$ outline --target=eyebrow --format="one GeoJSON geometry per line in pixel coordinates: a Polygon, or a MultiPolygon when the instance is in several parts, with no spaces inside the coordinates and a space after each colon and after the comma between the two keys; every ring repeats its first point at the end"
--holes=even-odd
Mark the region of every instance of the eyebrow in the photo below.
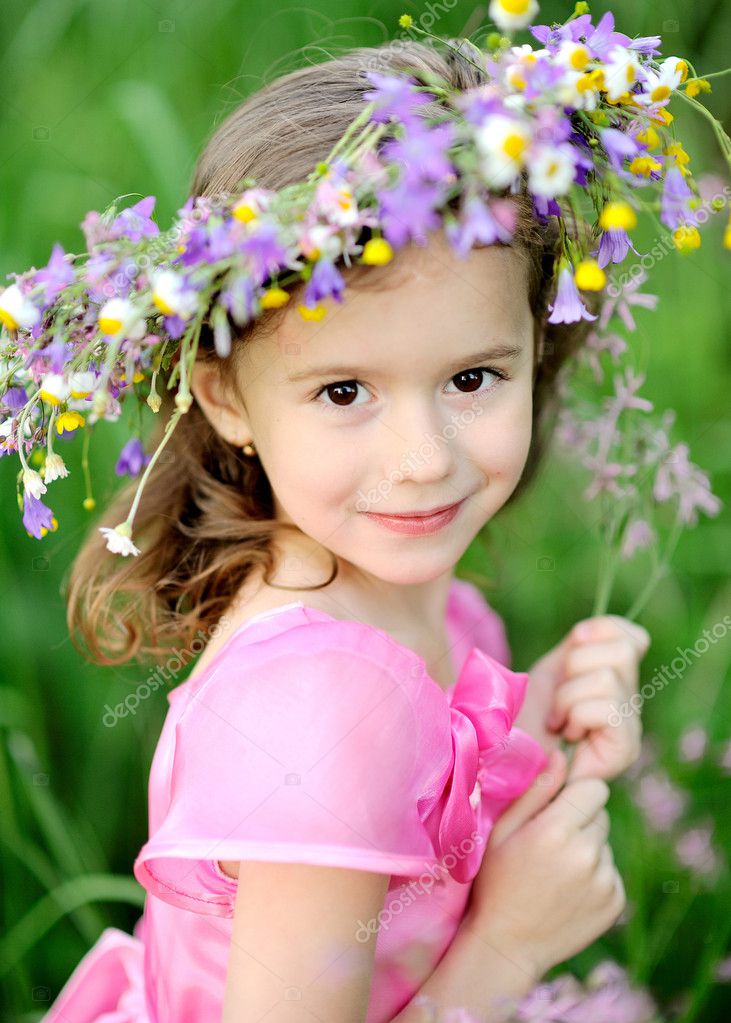
{"type": "MultiPolygon", "coordinates": [[[[523,353],[523,346],[501,344],[460,358],[450,363],[446,368],[447,373],[458,370],[465,365],[475,365],[480,362],[495,360],[507,360],[514,361],[523,353]]],[[[319,367],[310,367],[300,372],[288,376],[289,382],[297,382],[316,377],[339,377],[343,379],[355,379],[373,372],[355,367],[342,364],[333,364],[319,367]]]]}

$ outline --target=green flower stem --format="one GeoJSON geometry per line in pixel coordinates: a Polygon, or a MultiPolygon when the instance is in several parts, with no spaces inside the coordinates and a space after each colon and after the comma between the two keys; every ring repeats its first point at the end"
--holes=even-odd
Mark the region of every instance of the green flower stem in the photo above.
{"type": "Polygon", "coordinates": [[[343,158],[352,164],[356,163],[364,153],[373,148],[378,141],[388,130],[389,125],[383,124],[375,124],[370,127],[357,142],[355,146],[345,154],[343,158]]]}
{"type": "Polygon", "coordinates": [[[409,27],[409,31],[415,31],[425,37],[434,39],[440,43],[446,45],[452,50],[478,70],[484,75],[486,69],[482,67],[465,55],[461,48],[456,47],[443,38],[438,36],[431,32],[422,28],[422,27],[412,23],[409,27]]]}
{"type": "Polygon", "coordinates": [[[704,117],[709,120],[720,146],[722,152],[731,169],[731,140],[724,130],[721,124],[706,107],[695,99],[689,96],[684,92],[676,92],[674,95],[681,97],[684,101],[701,112],[704,117]]]}
{"type": "Polygon", "coordinates": [[[131,508],[126,520],[125,520],[131,531],[143,489],[148,478],[164,447],[170,438],[182,414],[182,410],[176,409],[171,415],[165,427],[164,436],[161,442],[149,461],[139,482],[131,508]]]}
{"type": "Polygon", "coordinates": [[[625,616],[632,621],[641,611],[658,582],[669,572],[669,564],[683,528],[683,524],[677,515],[669,539],[662,557],[654,568],[646,584],[625,616]]]}
{"type": "Polygon", "coordinates": [[[93,499],[92,486],[89,463],[89,456],[90,438],[93,427],[87,421],[82,446],[82,456],[81,461],[85,484],[86,493],[86,497],[93,499]]]}
{"type": "Polygon", "coordinates": [[[27,462],[23,450],[24,426],[26,420],[29,416],[33,406],[39,399],[41,391],[37,390],[30,400],[27,402],[19,416],[17,429],[18,443],[18,453],[21,464],[24,470],[30,471],[30,467],[27,462]]]}
{"type": "Polygon", "coordinates": [[[53,428],[57,415],[57,409],[55,406],[51,412],[47,429],[48,451],[49,456],[53,454],[53,428]]]}
{"type": "MultiPolygon", "coordinates": [[[[376,103],[372,102],[367,105],[348,127],[345,132],[331,150],[324,162],[328,164],[332,163],[335,158],[350,141],[353,135],[361,126],[366,124],[369,120],[376,107],[376,103]]],[[[316,169],[307,179],[308,184],[316,177],[319,172],[316,169]]]]}
{"type": "Polygon", "coordinates": [[[695,77],[700,78],[706,80],[723,76],[731,73],[731,67],[712,73],[706,74],[695,75],[695,77]]]}

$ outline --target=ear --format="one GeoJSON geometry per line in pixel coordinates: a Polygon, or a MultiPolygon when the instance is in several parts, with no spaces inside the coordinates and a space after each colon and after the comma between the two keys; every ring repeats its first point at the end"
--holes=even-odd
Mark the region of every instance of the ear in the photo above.
{"type": "Polygon", "coordinates": [[[226,441],[240,447],[251,439],[251,430],[245,410],[235,400],[229,389],[225,387],[218,369],[214,364],[196,360],[192,370],[190,384],[191,391],[204,414],[215,431],[226,441]]]}

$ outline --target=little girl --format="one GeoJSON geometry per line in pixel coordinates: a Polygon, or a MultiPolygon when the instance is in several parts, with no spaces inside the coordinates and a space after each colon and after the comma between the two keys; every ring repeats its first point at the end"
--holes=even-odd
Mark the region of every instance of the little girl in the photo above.
{"type": "MultiPolygon", "coordinates": [[[[138,514],[146,550],[111,573],[97,533],[74,564],[69,615],[101,662],[100,636],[124,657],[157,651],[160,638],[188,639],[202,629],[209,642],[191,677],[168,694],[169,708],[152,764],[149,789],[149,836],[134,862],[134,875],[149,894],[133,937],[109,927],[78,966],[45,1019],[59,1023],[212,1023],[218,1021],[414,1023],[425,1019],[429,1000],[444,1010],[461,1005],[481,1021],[505,1019],[508,1000],[523,997],[548,969],[587,946],[616,922],[626,902],[608,843],[607,784],[640,753],[637,715],[608,726],[609,704],[631,696],[649,639],[643,628],[612,615],[585,620],[526,673],[513,671],[503,623],[473,584],[455,577],[455,565],[486,524],[527,486],[544,447],[555,372],[582,341],[587,320],[569,327],[546,323],[554,237],[518,194],[516,244],[477,246],[460,261],[437,230],[425,246],[406,245],[389,267],[345,268],[345,300],[322,321],[303,321],[290,304],[249,326],[221,359],[204,333],[190,385],[195,399],[150,477],[138,514]],[[561,737],[579,743],[570,768],[559,746],[561,737]],[[126,615],[111,612],[127,596],[126,615]]],[[[364,105],[365,69],[430,71],[465,89],[479,84],[473,64],[413,42],[362,50],[288,74],[248,99],[217,130],[199,160],[190,194],[216,196],[248,177],[273,190],[302,179],[329,151],[364,105]]]]}

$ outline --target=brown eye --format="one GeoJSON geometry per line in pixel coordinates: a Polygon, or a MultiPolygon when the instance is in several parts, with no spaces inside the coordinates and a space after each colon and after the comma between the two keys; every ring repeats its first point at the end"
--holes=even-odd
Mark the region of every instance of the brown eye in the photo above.
{"type": "Polygon", "coordinates": [[[462,393],[471,393],[480,389],[483,383],[483,374],[490,373],[494,376],[498,376],[494,372],[483,368],[476,368],[460,372],[451,379],[457,383],[462,381],[467,384],[462,393]]]}
{"type": "Polygon", "coordinates": [[[319,392],[318,397],[323,394],[327,394],[333,405],[343,408],[350,407],[353,403],[352,398],[357,395],[358,382],[354,381],[343,381],[327,385],[319,392]]]}

